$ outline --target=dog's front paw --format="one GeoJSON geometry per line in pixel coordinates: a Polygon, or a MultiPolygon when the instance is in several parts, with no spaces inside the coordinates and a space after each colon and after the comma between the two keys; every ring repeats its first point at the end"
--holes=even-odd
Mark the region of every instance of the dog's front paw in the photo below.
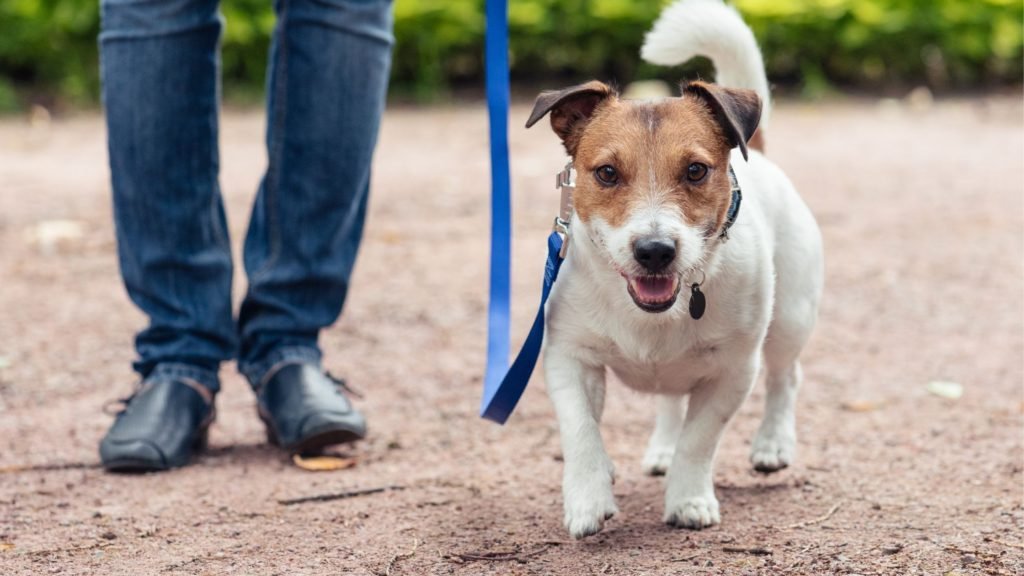
{"type": "Polygon", "coordinates": [[[613,499],[609,498],[605,501],[586,504],[573,505],[571,511],[567,505],[564,522],[566,528],[573,539],[580,539],[598,533],[603,529],[604,522],[614,516],[618,511],[613,499]]]}
{"type": "Polygon", "coordinates": [[[762,430],[756,435],[751,451],[750,460],[755,470],[764,473],[772,473],[786,468],[793,462],[795,451],[795,440],[792,435],[767,433],[762,430]]]}
{"type": "Polygon", "coordinates": [[[711,496],[693,497],[667,503],[664,518],[665,523],[677,527],[693,529],[703,529],[720,523],[719,505],[717,500],[712,494],[711,496]]]}
{"type": "Polygon", "coordinates": [[[656,444],[652,441],[647,448],[642,463],[642,469],[644,474],[651,476],[661,476],[666,474],[672,462],[675,450],[675,445],[662,445],[656,444]]]}
{"type": "Polygon", "coordinates": [[[604,523],[618,512],[612,490],[611,475],[596,474],[581,478],[573,478],[567,475],[563,489],[565,504],[564,526],[575,540],[595,534],[603,528],[604,523]]]}

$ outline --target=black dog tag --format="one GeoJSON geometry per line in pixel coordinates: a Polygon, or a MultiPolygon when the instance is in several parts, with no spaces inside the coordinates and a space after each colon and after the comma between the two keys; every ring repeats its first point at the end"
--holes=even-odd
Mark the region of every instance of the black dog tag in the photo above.
{"type": "Polygon", "coordinates": [[[700,290],[700,285],[695,283],[691,287],[691,296],[689,302],[689,313],[694,320],[700,319],[704,314],[706,307],[706,300],[704,295],[700,290]]]}

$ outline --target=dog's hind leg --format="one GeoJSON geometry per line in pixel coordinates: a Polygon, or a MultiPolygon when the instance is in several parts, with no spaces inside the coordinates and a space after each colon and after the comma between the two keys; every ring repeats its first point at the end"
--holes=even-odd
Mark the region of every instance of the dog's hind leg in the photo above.
{"type": "Polygon", "coordinates": [[[796,431],[795,414],[797,393],[802,381],[802,372],[799,356],[810,337],[817,319],[818,309],[824,283],[821,239],[813,218],[804,205],[800,204],[785,211],[791,221],[779,227],[775,259],[776,279],[773,314],[763,347],[766,370],[766,394],[764,418],[752,444],[750,459],[754,468],[761,472],[769,473],[788,467],[793,461],[796,449],[796,431]]]}
{"type": "Polygon", "coordinates": [[[683,397],[674,395],[656,395],[656,409],[655,428],[649,440],[642,464],[642,469],[645,474],[652,476],[664,475],[670,466],[683,425],[683,420],[686,407],[686,403],[683,397]]]}
{"type": "Polygon", "coordinates": [[[802,371],[799,361],[795,359],[780,365],[775,365],[770,357],[765,359],[767,367],[766,380],[767,392],[763,419],[752,445],[750,460],[755,470],[766,473],[776,472],[790,465],[794,459],[796,447],[795,407],[797,394],[802,378],[802,371]]]}
{"type": "Polygon", "coordinates": [[[800,353],[810,337],[816,319],[820,289],[820,281],[812,290],[798,282],[808,283],[808,278],[815,278],[814,274],[808,273],[798,277],[779,278],[779,289],[776,293],[776,305],[773,318],[763,346],[763,352],[766,369],[766,386],[767,390],[763,420],[752,444],[750,460],[755,470],[766,473],[774,472],[787,467],[793,462],[796,449],[796,430],[795,415],[797,394],[802,380],[802,371],[799,359],[800,353]]]}
{"type": "Polygon", "coordinates": [[[614,469],[603,443],[598,426],[599,413],[603,400],[605,370],[603,366],[588,366],[567,355],[552,353],[549,348],[544,359],[548,394],[554,406],[559,424],[564,463],[563,485],[564,523],[572,538],[581,538],[601,531],[605,521],[617,512],[612,489],[614,469]]]}

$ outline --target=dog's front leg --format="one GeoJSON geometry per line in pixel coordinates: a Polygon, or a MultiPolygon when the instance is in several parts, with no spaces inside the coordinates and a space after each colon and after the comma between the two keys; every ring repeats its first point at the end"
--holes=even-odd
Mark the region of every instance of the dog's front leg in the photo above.
{"type": "Polygon", "coordinates": [[[544,358],[548,393],[554,405],[559,424],[564,462],[563,492],[565,516],[564,523],[572,538],[580,538],[599,532],[605,521],[617,512],[612,491],[614,468],[605,450],[598,427],[600,405],[603,401],[605,371],[603,366],[588,366],[575,359],[562,354],[548,352],[544,358]]]}
{"type": "Polygon", "coordinates": [[[667,478],[665,522],[673,526],[700,529],[720,523],[719,505],[714,492],[713,479],[713,464],[718,445],[725,428],[747,396],[753,384],[758,368],[758,356],[753,354],[747,361],[730,367],[717,379],[705,383],[691,392],[687,414],[667,478]]]}

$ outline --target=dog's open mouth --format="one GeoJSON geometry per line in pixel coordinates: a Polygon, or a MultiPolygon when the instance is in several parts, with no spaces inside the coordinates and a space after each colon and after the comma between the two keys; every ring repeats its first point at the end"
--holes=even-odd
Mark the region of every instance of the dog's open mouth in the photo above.
{"type": "Polygon", "coordinates": [[[672,307],[676,300],[680,289],[679,277],[675,275],[639,275],[627,277],[627,283],[628,291],[635,304],[644,311],[656,313],[665,311],[672,307]]]}

